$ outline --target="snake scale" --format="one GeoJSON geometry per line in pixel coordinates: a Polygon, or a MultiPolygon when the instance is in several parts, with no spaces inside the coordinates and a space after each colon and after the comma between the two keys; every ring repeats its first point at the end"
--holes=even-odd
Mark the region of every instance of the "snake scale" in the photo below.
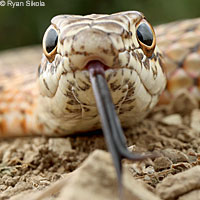
{"type": "Polygon", "coordinates": [[[165,103],[169,101],[180,89],[185,88],[189,90],[197,98],[199,98],[199,88],[200,82],[199,78],[200,66],[200,19],[194,19],[181,21],[159,26],[155,29],[156,37],[152,27],[142,13],[134,11],[129,11],[108,15],[94,14],[85,16],[73,15],[60,15],[55,17],[51,20],[51,24],[44,34],[43,43],[43,54],[39,67],[30,65],[24,60],[25,65],[17,65],[7,66],[0,64],[0,137],[30,135],[67,135],[79,132],[84,132],[101,128],[95,100],[92,89],[87,66],[90,61],[97,60],[103,63],[106,67],[105,72],[106,80],[110,89],[115,107],[123,127],[127,127],[143,119],[157,103],[166,85],[166,76],[167,78],[167,86],[162,98],[165,103]],[[161,52],[158,47],[163,51],[161,52]]]}

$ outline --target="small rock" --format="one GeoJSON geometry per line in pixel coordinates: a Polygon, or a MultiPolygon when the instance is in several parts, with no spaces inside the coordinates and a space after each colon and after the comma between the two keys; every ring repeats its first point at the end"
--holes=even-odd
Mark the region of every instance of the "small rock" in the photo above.
{"type": "MultiPolygon", "coordinates": [[[[70,180],[69,184],[61,191],[60,199],[66,199],[71,200],[73,199],[80,200],[84,199],[93,200],[93,199],[98,200],[108,199],[117,200],[119,199],[118,187],[117,183],[116,174],[110,155],[103,151],[97,150],[90,155],[90,156],[83,164],[70,180]]],[[[146,188],[143,184],[138,181],[134,180],[133,178],[127,170],[124,170],[123,178],[124,194],[124,199],[129,200],[146,200],[148,196],[148,200],[158,200],[159,198],[149,191],[146,188]]]]}
{"type": "Polygon", "coordinates": [[[157,185],[156,190],[157,194],[164,200],[169,200],[176,199],[181,196],[189,192],[198,188],[200,188],[200,166],[195,166],[197,167],[194,167],[181,173],[177,174],[173,176],[169,176],[162,181],[162,182],[157,185]]]}
{"type": "Polygon", "coordinates": [[[191,168],[191,164],[190,164],[186,162],[179,162],[181,163],[174,164],[173,163],[172,168],[180,171],[185,171],[187,169],[191,168]]]}
{"type": "Polygon", "coordinates": [[[30,163],[35,160],[38,155],[38,152],[34,152],[29,150],[25,152],[24,159],[23,158],[24,163],[28,163],[26,164],[30,163]]]}
{"type": "Polygon", "coordinates": [[[172,164],[172,162],[169,158],[165,157],[158,157],[160,158],[156,158],[154,161],[154,167],[155,171],[159,171],[170,168],[172,164]]]}
{"type": "Polygon", "coordinates": [[[197,153],[193,150],[195,149],[188,149],[187,153],[188,155],[188,161],[191,163],[196,161],[197,159],[197,153]]]}
{"type": "Polygon", "coordinates": [[[198,132],[200,133],[200,110],[198,109],[194,109],[191,114],[191,121],[190,125],[191,127],[192,128],[198,132]]]}
{"type": "Polygon", "coordinates": [[[164,156],[168,157],[173,163],[184,162],[188,162],[188,158],[187,155],[180,151],[175,149],[164,149],[162,152],[164,156]]]}
{"type": "Polygon", "coordinates": [[[12,186],[12,187],[19,181],[20,177],[18,176],[14,177],[8,177],[5,182],[6,185],[8,186],[12,186]]]}
{"type": "Polygon", "coordinates": [[[182,114],[180,115],[184,115],[190,113],[195,109],[198,108],[198,103],[196,99],[186,90],[182,89],[184,90],[180,90],[176,97],[174,99],[172,105],[172,109],[176,112],[182,114]]]}
{"type": "Polygon", "coordinates": [[[150,166],[146,168],[145,171],[147,174],[152,174],[156,171],[155,170],[153,166],[150,166]]]}
{"type": "Polygon", "coordinates": [[[144,178],[145,181],[151,181],[151,178],[147,175],[145,175],[144,178]]]}
{"type": "Polygon", "coordinates": [[[169,125],[182,125],[182,119],[180,115],[178,114],[175,114],[167,116],[162,119],[162,123],[169,125]]]}
{"type": "Polygon", "coordinates": [[[136,162],[132,164],[131,169],[138,175],[144,175],[145,173],[144,174],[145,167],[145,163],[141,162],[143,163],[141,163],[136,162]]]}
{"type": "Polygon", "coordinates": [[[189,193],[185,194],[177,199],[178,200],[200,200],[200,189],[196,190],[195,190],[189,193]]]}
{"type": "Polygon", "coordinates": [[[1,192],[7,189],[9,187],[6,185],[0,185],[0,190],[1,192]]]}
{"type": "Polygon", "coordinates": [[[194,140],[194,139],[199,137],[199,135],[194,129],[187,127],[183,127],[185,126],[179,128],[181,129],[178,129],[176,135],[177,139],[178,139],[183,142],[187,143],[193,140],[194,140]]]}
{"type": "Polygon", "coordinates": [[[50,139],[49,140],[49,150],[51,150],[56,153],[63,154],[63,153],[72,151],[71,143],[70,142],[69,138],[52,138],[50,139]]]}

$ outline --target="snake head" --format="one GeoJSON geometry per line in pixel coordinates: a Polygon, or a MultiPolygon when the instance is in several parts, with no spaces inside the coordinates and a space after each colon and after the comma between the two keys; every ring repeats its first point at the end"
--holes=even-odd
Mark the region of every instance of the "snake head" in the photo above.
{"type": "MultiPolygon", "coordinates": [[[[38,72],[38,79],[41,96],[40,102],[41,108],[46,115],[48,115],[52,122],[47,129],[51,132],[62,134],[83,131],[100,128],[100,124],[95,100],[92,89],[87,66],[92,61],[96,60],[102,63],[105,68],[105,77],[108,84],[115,107],[123,126],[129,126],[141,120],[156,104],[159,96],[165,87],[166,81],[162,68],[162,57],[157,47],[155,34],[153,29],[142,13],[134,11],[129,11],[107,15],[98,15],[94,14],[85,16],[73,15],[60,15],[55,17],[51,20],[51,24],[45,32],[43,40],[43,57],[38,72]]],[[[39,120],[43,122],[46,118],[41,115],[39,120]]]]}

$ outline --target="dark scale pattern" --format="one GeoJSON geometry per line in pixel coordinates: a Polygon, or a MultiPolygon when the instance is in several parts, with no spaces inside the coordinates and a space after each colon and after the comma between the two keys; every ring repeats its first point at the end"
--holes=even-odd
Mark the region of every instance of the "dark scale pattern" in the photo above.
{"type": "Polygon", "coordinates": [[[43,79],[44,84],[47,90],[49,90],[49,87],[45,79],[43,79]]]}
{"type": "Polygon", "coordinates": [[[145,68],[148,70],[150,69],[150,65],[149,58],[146,57],[145,61],[143,63],[145,68]]]}

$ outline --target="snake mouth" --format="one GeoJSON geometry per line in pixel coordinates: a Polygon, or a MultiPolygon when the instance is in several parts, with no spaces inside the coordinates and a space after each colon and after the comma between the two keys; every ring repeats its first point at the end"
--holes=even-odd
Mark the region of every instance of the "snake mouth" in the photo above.
{"type": "Polygon", "coordinates": [[[110,92],[106,81],[104,72],[108,67],[98,61],[92,61],[86,64],[90,74],[90,78],[94,94],[102,125],[104,135],[108,148],[111,153],[113,160],[114,165],[117,173],[118,181],[119,186],[120,196],[122,195],[122,181],[121,176],[122,172],[122,168],[121,159],[125,158],[136,161],[143,160],[152,156],[147,155],[133,154],[129,152],[126,146],[126,140],[121,127],[119,119],[115,110],[115,106],[114,106],[110,92]]]}
{"type": "Polygon", "coordinates": [[[105,74],[104,72],[109,69],[111,68],[107,66],[100,61],[96,60],[91,60],[93,61],[89,61],[85,67],[85,69],[87,69],[93,76],[97,76],[95,75],[100,74],[101,74],[104,78],[105,74]]]}

